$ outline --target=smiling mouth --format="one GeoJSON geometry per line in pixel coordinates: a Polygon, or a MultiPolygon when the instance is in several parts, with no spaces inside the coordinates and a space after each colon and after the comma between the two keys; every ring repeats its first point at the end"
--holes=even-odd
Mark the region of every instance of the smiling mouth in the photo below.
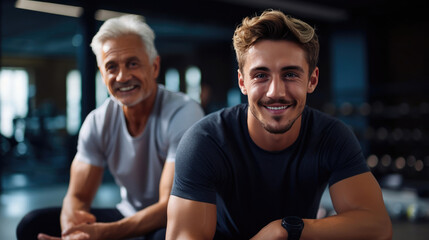
{"type": "Polygon", "coordinates": [[[136,86],[134,85],[130,85],[132,86],[121,87],[116,89],[119,90],[121,92],[125,92],[130,91],[136,88],[136,86]]]}
{"type": "Polygon", "coordinates": [[[286,105],[282,106],[263,106],[266,108],[270,110],[279,111],[277,110],[282,110],[286,109],[290,107],[290,105],[286,105]]]}

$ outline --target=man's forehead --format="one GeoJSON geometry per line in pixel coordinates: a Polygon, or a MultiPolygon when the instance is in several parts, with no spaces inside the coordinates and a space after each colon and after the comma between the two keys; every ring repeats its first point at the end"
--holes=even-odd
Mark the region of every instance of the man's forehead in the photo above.
{"type": "Polygon", "coordinates": [[[127,39],[113,39],[104,42],[102,46],[102,53],[101,53],[103,61],[115,59],[120,59],[139,58],[147,56],[147,54],[143,45],[141,42],[132,40],[127,42],[127,39]]]}
{"type": "Polygon", "coordinates": [[[305,52],[298,44],[288,41],[280,40],[263,40],[251,46],[247,51],[244,56],[244,69],[248,70],[265,68],[270,69],[274,67],[281,69],[290,66],[301,66],[301,68],[306,69],[308,68],[308,65],[306,57],[305,52]]]}
{"type": "Polygon", "coordinates": [[[119,48],[118,49],[124,48],[122,49],[131,48],[144,48],[144,44],[142,40],[138,35],[132,34],[126,34],[124,35],[123,35],[112,38],[107,39],[103,41],[102,46],[102,52],[107,52],[113,49],[119,48]]]}

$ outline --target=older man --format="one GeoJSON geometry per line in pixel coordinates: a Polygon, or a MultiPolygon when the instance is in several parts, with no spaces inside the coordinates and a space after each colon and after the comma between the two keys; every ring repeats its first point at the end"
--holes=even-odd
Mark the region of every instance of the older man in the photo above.
{"type": "Polygon", "coordinates": [[[143,236],[147,239],[165,239],[166,213],[167,205],[174,175],[176,148],[183,134],[189,127],[203,116],[203,112],[199,104],[183,94],[170,92],[156,83],[160,67],[160,59],[154,45],[154,32],[141,18],[131,15],[107,20],[94,37],[91,46],[96,56],[100,72],[111,96],[104,104],[89,114],[80,130],[77,153],[71,167],[70,184],[61,208],[40,209],[30,213],[22,220],[17,230],[18,239],[34,239],[38,235],[38,239],[57,239],[61,234],[64,239],[120,239],[143,236]],[[120,189],[122,200],[115,209],[91,209],[91,203],[102,180],[103,172],[107,165],[120,189]]]}

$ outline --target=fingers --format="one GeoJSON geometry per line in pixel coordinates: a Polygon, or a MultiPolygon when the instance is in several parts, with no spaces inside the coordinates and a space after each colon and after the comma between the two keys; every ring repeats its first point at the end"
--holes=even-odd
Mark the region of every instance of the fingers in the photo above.
{"type": "Polygon", "coordinates": [[[39,233],[37,237],[38,239],[39,240],[61,240],[61,238],[59,237],[55,237],[47,235],[48,234],[39,233]]]}
{"type": "Polygon", "coordinates": [[[89,234],[82,232],[76,232],[69,234],[62,237],[63,238],[50,236],[46,234],[41,233],[39,234],[38,235],[38,240],[86,240],[90,239],[89,236],[89,234]]]}
{"type": "Polygon", "coordinates": [[[81,239],[81,237],[83,237],[82,239],[86,239],[87,236],[89,239],[89,235],[90,234],[86,233],[85,228],[87,225],[88,224],[82,224],[74,226],[64,230],[62,233],[63,238],[67,236],[68,237],[73,237],[68,239],[81,239]]]}
{"type": "Polygon", "coordinates": [[[75,232],[73,233],[72,233],[68,235],[63,235],[63,240],[88,240],[90,239],[89,234],[82,232],[75,232]]]}

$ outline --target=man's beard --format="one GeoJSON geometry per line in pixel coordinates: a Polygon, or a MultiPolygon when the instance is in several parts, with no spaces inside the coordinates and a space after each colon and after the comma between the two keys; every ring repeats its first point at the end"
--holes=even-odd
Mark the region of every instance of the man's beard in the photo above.
{"type": "MultiPolygon", "coordinates": [[[[268,124],[266,124],[263,120],[258,117],[257,112],[254,106],[250,106],[250,110],[252,114],[260,123],[263,128],[268,132],[272,134],[281,134],[285,133],[290,130],[296,121],[302,114],[302,112],[294,119],[288,122],[286,125],[277,127],[272,127],[268,124]]],[[[267,105],[275,103],[286,104],[290,104],[290,102],[287,102],[283,100],[279,101],[268,101],[263,103],[260,101],[258,102],[258,106],[263,107],[265,106],[263,105],[267,105]]],[[[280,122],[282,117],[281,116],[275,117],[277,116],[273,117],[276,122],[280,122]]],[[[293,102],[291,107],[296,106],[296,102],[293,102]]]]}
{"type": "Polygon", "coordinates": [[[151,91],[147,91],[143,93],[145,94],[143,95],[138,98],[133,102],[128,104],[125,104],[122,102],[116,97],[112,94],[110,92],[110,98],[120,106],[122,107],[126,106],[127,107],[132,107],[140,103],[150,97],[153,92],[152,89],[151,91]]]}

